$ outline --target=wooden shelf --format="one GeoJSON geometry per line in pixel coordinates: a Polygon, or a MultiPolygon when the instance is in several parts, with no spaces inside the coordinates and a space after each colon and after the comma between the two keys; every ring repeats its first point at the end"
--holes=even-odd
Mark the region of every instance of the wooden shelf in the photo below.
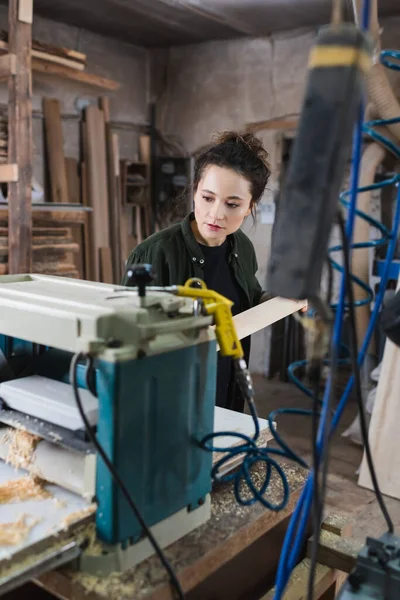
{"type": "Polygon", "coordinates": [[[66,79],[77,81],[83,84],[92,86],[109,91],[117,91],[120,87],[120,83],[109,79],[82,71],[77,70],[63,65],[47,62],[38,59],[32,58],[32,71],[38,73],[42,73],[60,77],[66,79]]]}

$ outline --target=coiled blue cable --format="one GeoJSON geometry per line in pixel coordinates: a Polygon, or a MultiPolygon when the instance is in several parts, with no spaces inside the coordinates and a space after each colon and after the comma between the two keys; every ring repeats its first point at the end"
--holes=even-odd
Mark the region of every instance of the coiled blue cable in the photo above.
{"type": "MultiPolygon", "coordinates": [[[[368,134],[374,140],[381,143],[398,157],[400,157],[400,148],[380,133],[375,131],[375,127],[392,124],[400,122],[400,117],[389,120],[378,120],[367,123],[363,126],[363,109],[361,108],[359,121],[356,127],[353,146],[353,162],[351,190],[342,194],[340,201],[348,210],[346,233],[350,243],[352,239],[355,216],[360,216],[381,232],[381,239],[351,245],[352,249],[374,247],[388,244],[387,254],[378,292],[367,331],[358,356],[359,367],[363,364],[371,338],[374,332],[388,281],[390,266],[395,252],[400,221],[400,174],[382,182],[361,188],[358,187],[361,156],[361,147],[362,133],[368,134]],[[390,231],[380,223],[366,214],[356,209],[357,193],[397,185],[398,189],[392,227],[390,231]]],[[[280,600],[292,571],[296,565],[302,546],[311,508],[315,473],[311,472],[303,489],[286,534],[279,563],[274,600],[280,600]]],[[[345,281],[342,275],[339,302],[332,307],[337,311],[333,335],[336,349],[340,344],[343,317],[346,306],[345,301],[345,281]]],[[[333,417],[331,425],[331,434],[336,430],[354,383],[354,376],[351,376],[333,417]]],[[[326,413],[324,412],[332,383],[330,377],[325,388],[317,442],[317,449],[320,457],[322,451],[323,435],[326,413]]],[[[394,62],[388,59],[400,60],[400,51],[383,51],[380,57],[381,63],[390,69],[400,70],[400,62],[394,62]]],[[[357,277],[352,276],[352,281],[361,287],[366,293],[365,299],[355,302],[356,307],[370,303],[374,292],[357,277]]],[[[299,367],[304,365],[306,361],[301,361],[289,367],[289,375],[292,381],[309,396],[313,395],[294,374],[299,367]]],[[[365,0],[363,10],[363,28],[368,29],[370,2],[365,0]]],[[[343,275],[343,268],[334,260],[330,259],[333,267],[343,275]]],[[[330,254],[342,250],[341,246],[330,247],[330,254]]]]}

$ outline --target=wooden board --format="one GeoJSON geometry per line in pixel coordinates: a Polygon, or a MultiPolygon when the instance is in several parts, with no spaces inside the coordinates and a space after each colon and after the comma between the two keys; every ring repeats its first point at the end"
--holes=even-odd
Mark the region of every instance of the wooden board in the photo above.
{"type": "Polygon", "coordinates": [[[99,249],[100,257],[99,259],[100,263],[100,278],[101,282],[110,284],[114,283],[113,278],[111,250],[109,247],[102,247],[99,249]]]}
{"type": "Polygon", "coordinates": [[[233,317],[233,319],[239,339],[241,340],[249,336],[298,311],[307,306],[307,301],[296,301],[288,300],[283,298],[277,297],[262,303],[233,317]]]}
{"type": "MultiPolygon", "coordinates": [[[[386,341],[381,370],[369,430],[369,438],[371,451],[379,485],[382,492],[397,499],[400,499],[400,479],[398,475],[400,471],[400,446],[398,442],[399,435],[400,413],[399,391],[400,387],[400,348],[387,339],[386,341]]],[[[367,463],[364,454],[358,482],[360,486],[373,489],[367,463]]],[[[396,289],[400,290],[400,278],[396,289]]]]}
{"type": "Polygon", "coordinates": [[[9,51],[16,56],[16,74],[8,76],[8,122],[9,132],[8,141],[9,163],[18,165],[19,171],[18,181],[11,182],[8,186],[8,216],[9,238],[8,269],[10,274],[27,273],[31,272],[32,266],[32,250],[31,246],[32,228],[32,208],[31,197],[33,145],[32,138],[32,91],[31,68],[31,51],[32,29],[31,24],[18,21],[18,12],[19,4],[18,0],[9,0],[9,51]]]}
{"type": "Polygon", "coordinates": [[[109,210],[108,193],[107,163],[106,154],[105,126],[103,112],[96,106],[90,106],[85,110],[86,118],[87,148],[88,157],[84,159],[87,165],[89,200],[89,205],[93,208],[92,223],[94,256],[95,280],[100,281],[99,248],[110,248],[109,210]]]}
{"type": "Polygon", "coordinates": [[[57,99],[51,98],[43,98],[43,107],[46,147],[46,156],[50,186],[51,193],[50,198],[51,202],[64,203],[68,203],[69,199],[68,194],[67,176],[66,171],[63,144],[63,137],[61,117],[60,103],[57,99]]]}
{"type": "Polygon", "coordinates": [[[52,63],[35,58],[32,59],[32,68],[34,72],[38,73],[51,75],[79,82],[83,84],[111,91],[115,91],[120,88],[120,84],[107,78],[84,72],[62,65],[52,63]]]}
{"type": "Polygon", "coordinates": [[[80,180],[78,172],[78,162],[75,158],[65,157],[65,164],[67,183],[68,195],[68,199],[70,203],[80,203],[80,180]]]}
{"type": "Polygon", "coordinates": [[[118,181],[116,169],[116,159],[115,152],[119,157],[118,138],[116,144],[110,121],[110,103],[108,97],[102,97],[98,100],[104,116],[105,126],[106,151],[107,165],[108,197],[109,206],[110,228],[110,243],[112,271],[112,283],[119,283],[122,277],[120,260],[121,252],[121,238],[119,197],[118,181]]]}
{"type": "Polygon", "coordinates": [[[240,339],[242,339],[294,313],[299,311],[308,304],[304,301],[293,301],[277,297],[256,306],[235,316],[234,320],[240,339]]]}

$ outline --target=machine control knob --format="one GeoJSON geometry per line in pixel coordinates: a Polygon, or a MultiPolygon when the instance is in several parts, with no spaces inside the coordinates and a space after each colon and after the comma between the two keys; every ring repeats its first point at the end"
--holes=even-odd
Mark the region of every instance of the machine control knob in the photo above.
{"type": "Polygon", "coordinates": [[[127,273],[127,285],[139,288],[138,289],[138,293],[140,298],[144,298],[146,293],[146,287],[154,281],[154,273],[151,264],[136,264],[129,269],[127,273]]]}

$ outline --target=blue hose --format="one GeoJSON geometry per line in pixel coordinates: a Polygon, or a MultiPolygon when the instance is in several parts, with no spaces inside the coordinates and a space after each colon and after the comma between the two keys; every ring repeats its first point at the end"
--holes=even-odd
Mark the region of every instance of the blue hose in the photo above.
{"type": "MultiPolygon", "coordinates": [[[[383,145],[400,159],[400,147],[373,129],[378,126],[400,123],[400,117],[389,120],[378,120],[363,124],[363,111],[361,108],[360,117],[354,134],[351,189],[341,195],[340,203],[348,209],[346,232],[348,239],[352,240],[355,216],[363,218],[381,232],[381,237],[376,240],[351,245],[352,249],[383,246],[387,244],[387,254],[378,292],[367,331],[358,355],[359,367],[363,364],[377,321],[386,289],[391,263],[395,253],[400,222],[400,175],[396,175],[382,182],[363,188],[358,187],[361,153],[362,133],[366,134],[383,145]],[[384,225],[355,208],[358,193],[375,189],[379,189],[388,186],[396,186],[398,190],[392,228],[388,230],[384,225]]],[[[311,509],[315,473],[311,472],[305,485],[289,525],[283,546],[277,576],[274,600],[280,600],[287,584],[291,573],[297,563],[300,554],[311,509]]],[[[345,298],[345,281],[343,275],[343,268],[334,260],[330,259],[332,266],[342,274],[339,301],[331,307],[336,311],[333,337],[336,349],[340,346],[343,318],[346,307],[345,298]]],[[[354,376],[351,376],[333,417],[331,425],[331,434],[334,432],[339,422],[354,384],[354,376]]],[[[323,408],[326,406],[332,382],[329,377],[326,387],[323,400],[317,443],[318,454],[321,456],[323,448],[323,433],[327,415],[323,408]]],[[[395,62],[389,59],[400,61],[400,51],[385,51],[381,53],[381,63],[391,69],[400,70],[400,62],[395,62]]],[[[295,371],[306,364],[305,360],[289,366],[289,378],[307,395],[312,396],[312,392],[296,377],[295,371]]],[[[371,303],[374,294],[372,289],[356,277],[352,276],[352,282],[360,286],[365,292],[365,298],[354,303],[356,307],[371,303]]],[[[365,0],[363,16],[363,29],[368,28],[369,2],[365,0]]],[[[336,246],[329,249],[331,254],[340,250],[342,246],[336,246]]]]}

